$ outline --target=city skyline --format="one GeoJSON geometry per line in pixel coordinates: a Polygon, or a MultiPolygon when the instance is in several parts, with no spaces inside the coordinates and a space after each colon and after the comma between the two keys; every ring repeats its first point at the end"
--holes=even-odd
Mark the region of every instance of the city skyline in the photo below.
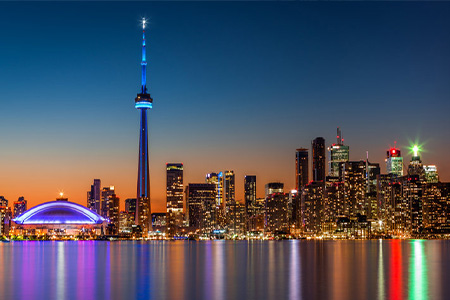
{"type": "MultiPolygon", "coordinates": [[[[371,33],[397,23],[387,17],[387,23],[373,29],[363,16],[342,22],[328,11],[320,13],[332,19],[316,24],[311,16],[319,12],[312,4],[285,4],[283,14],[294,8],[285,21],[275,12],[269,24],[263,22],[270,11],[270,4],[258,4],[257,11],[244,4],[177,4],[183,7],[204,17],[196,22],[177,11],[178,24],[167,24],[176,20],[168,11],[175,4],[147,3],[141,5],[109,4],[113,8],[81,26],[76,22],[77,14],[93,15],[103,4],[60,4],[53,6],[9,3],[9,16],[2,16],[2,25],[19,13],[32,15],[31,8],[49,8],[48,18],[32,29],[33,16],[4,34],[7,47],[0,51],[7,75],[2,72],[0,78],[5,84],[3,99],[12,99],[20,94],[18,76],[22,75],[27,83],[22,100],[4,102],[1,137],[4,145],[1,160],[0,194],[12,202],[24,195],[30,207],[54,199],[62,191],[74,202],[86,205],[86,194],[94,178],[100,178],[104,186],[115,185],[121,202],[136,195],[137,116],[131,104],[139,78],[138,21],[142,7],[151,7],[149,34],[147,38],[150,90],[157,100],[150,120],[150,167],[152,211],[165,212],[166,163],[181,162],[184,167],[184,184],[205,182],[205,174],[233,169],[236,176],[236,200],[244,201],[244,175],[256,175],[258,179],[257,196],[262,198],[266,182],[283,181],[286,190],[295,187],[295,149],[303,147],[309,150],[309,177],[312,178],[312,162],[311,141],[317,137],[325,137],[325,148],[335,142],[334,129],[339,126],[343,131],[346,145],[350,145],[350,160],[364,160],[369,149],[369,161],[380,163],[382,173],[386,172],[384,160],[387,151],[396,142],[407,165],[412,155],[407,147],[418,141],[426,152],[420,152],[424,165],[436,164],[442,181],[450,181],[450,158],[445,155],[450,121],[445,117],[448,111],[450,44],[445,38],[449,32],[444,11],[450,11],[448,4],[442,4],[443,12],[420,4],[407,6],[408,17],[432,11],[435,21],[430,17],[417,20],[420,24],[411,27],[411,19],[407,25],[392,28],[401,39],[395,46],[379,45],[379,50],[391,51],[393,57],[407,48],[409,56],[392,68],[393,59],[382,61],[383,56],[375,50],[369,52],[381,66],[370,63],[367,75],[358,68],[358,51],[349,46],[367,48],[377,41],[397,37],[393,35],[357,40],[368,33],[356,28],[341,39],[340,30],[327,28],[333,24],[347,29],[358,23],[371,33]],[[240,16],[230,8],[235,6],[253,13],[254,24],[241,17],[227,29],[226,13],[240,16]],[[302,28],[303,21],[294,20],[303,13],[318,27],[302,28]],[[314,31],[328,32],[328,40],[320,43],[314,39],[314,31]],[[56,72],[68,56],[72,72],[56,72]],[[264,35],[254,29],[258,25],[274,30],[264,35]],[[273,76],[258,74],[269,67],[276,68],[273,76]],[[105,19],[119,15],[120,22],[104,24],[105,19]],[[336,54],[327,53],[325,48],[335,42],[336,54]],[[348,75],[346,80],[327,81],[342,74],[348,75]],[[60,31],[69,34],[73,43],[59,36],[60,31]],[[51,25],[62,19],[66,20],[58,30],[51,25]],[[220,28],[223,32],[220,40],[211,33],[220,28]],[[384,78],[383,68],[393,73],[392,78],[384,78]],[[246,62],[250,72],[237,71],[246,62]],[[82,5],[91,5],[92,11],[82,12],[82,5]],[[388,88],[380,93],[376,88],[381,83],[388,88]],[[184,21],[190,23],[188,28],[176,28],[184,21]],[[289,36],[301,28],[302,37],[289,36]],[[202,29],[205,36],[197,37],[195,29],[202,29]],[[412,68],[412,75],[400,69],[405,66],[412,68]],[[319,58],[329,60],[327,70],[319,58]],[[18,59],[29,50],[34,55],[18,59]],[[49,16],[59,8],[61,16],[49,16]],[[28,47],[27,51],[19,50],[22,42],[28,47]],[[200,51],[200,47],[209,45],[212,49],[200,51]],[[59,97],[66,97],[62,105],[57,103],[59,97]],[[280,113],[272,109],[271,103],[279,107],[280,113]],[[312,113],[295,113],[300,108],[312,113]],[[206,29],[204,24],[211,24],[213,29],[206,29]],[[71,13],[61,8],[74,8],[71,13]],[[172,41],[165,34],[177,37],[172,41]],[[289,27],[289,32],[277,31],[289,27]],[[299,57],[295,49],[305,56],[299,57]],[[256,49],[257,55],[249,57],[256,49]]],[[[339,5],[351,9],[347,14],[369,12],[355,5],[339,5]]],[[[373,9],[392,19],[393,13],[374,4],[373,9]]]]}

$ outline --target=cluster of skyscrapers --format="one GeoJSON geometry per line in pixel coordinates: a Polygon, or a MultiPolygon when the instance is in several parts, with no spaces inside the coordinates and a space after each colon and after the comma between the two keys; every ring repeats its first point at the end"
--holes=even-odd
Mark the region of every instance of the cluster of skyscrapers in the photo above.
{"type": "Polygon", "coordinates": [[[366,238],[372,236],[396,236],[400,237],[444,235],[450,233],[450,200],[449,196],[450,184],[439,182],[436,165],[423,165],[419,155],[419,148],[414,145],[412,158],[408,165],[404,164],[400,149],[393,147],[386,152],[386,174],[381,174],[379,164],[367,160],[349,161],[349,146],[345,145],[340,130],[338,129],[337,142],[328,147],[329,157],[329,166],[328,175],[324,177],[325,172],[324,161],[325,150],[323,138],[316,138],[312,143],[313,169],[311,182],[308,177],[308,150],[303,148],[297,149],[296,158],[296,188],[292,196],[292,214],[286,204],[286,209],[291,216],[291,232],[305,236],[345,238],[366,238]]]}
{"type": "Polygon", "coordinates": [[[27,200],[25,200],[23,196],[19,197],[18,200],[13,203],[13,208],[9,207],[9,202],[4,196],[0,196],[0,236],[4,235],[8,235],[11,228],[11,222],[12,218],[18,216],[27,210],[27,200]]]}
{"type": "MultiPolygon", "coordinates": [[[[367,238],[381,236],[411,237],[418,236],[442,236],[450,233],[450,183],[440,183],[436,166],[422,164],[418,148],[414,147],[414,153],[408,165],[404,164],[401,150],[393,146],[386,153],[386,174],[380,173],[380,165],[367,160],[349,161],[349,146],[345,145],[338,128],[337,142],[327,147],[324,138],[320,137],[313,140],[310,149],[300,148],[295,151],[295,189],[286,190],[282,182],[270,182],[265,185],[265,198],[257,198],[257,179],[255,175],[244,175],[244,202],[236,201],[235,186],[236,176],[233,170],[206,173],[204,182],[183,184],[183,163],[166,163],[166,212],[151,214],[153,230],[164,232],[169,237],[186,236],[195,234],[213,238],[228,237],[294,236],[299,237],[343,238],[367,238]],[[313,158],[310,165],[309,152],[313,158]]],[[[100,181],[95,179],[88,196],[88,207],[111,221],[111,234],[131,234],[136,231],[136,199],[126,199],[125,211],[118,213],[119,203],[112,187],[100,188],[100,181]]]]}

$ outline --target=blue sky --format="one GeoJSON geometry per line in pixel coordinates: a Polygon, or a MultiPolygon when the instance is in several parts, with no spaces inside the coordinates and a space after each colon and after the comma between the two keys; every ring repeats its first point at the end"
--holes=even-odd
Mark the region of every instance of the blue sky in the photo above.
{"type": "Polygon", "coordinates": [[[406,148],[414,140],[424,144],[423,162],[427,164],[437,164],[442,180],[450,181],[449,135],[450,55],[450,3],[398,2],[133,2],[0,2],[0,122],[1,164],[0,193],[13,200],[22,195],[36,202],[51,200],[63,189],[73,201],[84,203],[87,191],[94,178],[101,178],[104,185],[116,185],[120,198],[134,197],[136,187],[139,116],[134,107],[134,98],[139,89],[140,32],[138,19],[143,16],[150,19],[148,34],[148,85],[155,105],[150,114],[150,152],[152,193],[156,208],[163,208],[165,186],[164,167],[166,162],[183,162],[185,166],[185,183],[203,181],[206,172],[232,169],[237,172],[237,199],[241,199],[244,174],[256,174],[258,178],[258,194],[262,196],[264,184],[275,179],[284,182],[289,189],[294,185],[294,152],[297,147],[310,147],[311,140],[322,135],[328,145],[334,142],[336,126],[341,126],[352,160],[363,159],[368,149],[371,160],[384,166],[385,150],[396,141],[408,162],[410,157],[406,148]]]}

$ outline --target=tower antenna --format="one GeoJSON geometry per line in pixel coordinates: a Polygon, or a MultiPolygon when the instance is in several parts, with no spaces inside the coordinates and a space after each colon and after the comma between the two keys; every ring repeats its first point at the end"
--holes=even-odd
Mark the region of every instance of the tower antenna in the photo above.
{"type": "Polygon", "coordinates": [[[143,33],[142,42],[142,59],[141,64],[142,68],[141,79],[141,93],[145,94],[146,92],[147,94],[146,81],[146,68],[147,64],[146,57],[146,50],[145,31],[146,25],[148,21],[144,18],[142,18],[142,29],[143,33]]]}

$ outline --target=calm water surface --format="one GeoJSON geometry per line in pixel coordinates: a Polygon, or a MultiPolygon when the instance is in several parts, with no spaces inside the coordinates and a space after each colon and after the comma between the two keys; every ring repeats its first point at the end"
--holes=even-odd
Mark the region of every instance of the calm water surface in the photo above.
{"type": "Polygon", "coordinates": [[[399,299],[450,299],[450,241],[433,241],[415,240],[407,241],[378,241],[226,241],[196,242],[190,241],[158,242],[22,242],[0,243],[0,299],[6,299],[185,299],[399,299]]]}

